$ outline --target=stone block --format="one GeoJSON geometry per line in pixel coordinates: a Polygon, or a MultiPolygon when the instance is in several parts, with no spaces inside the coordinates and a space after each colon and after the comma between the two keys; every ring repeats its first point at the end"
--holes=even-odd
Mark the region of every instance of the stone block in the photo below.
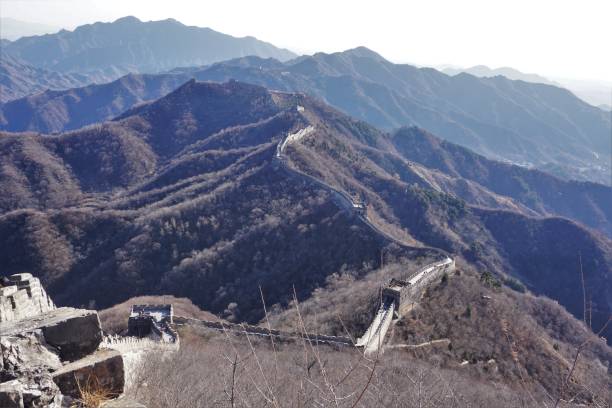
{"type": "Polygon", "coordinates": [[[113,397],[117,397],[123,393],[125,382],[123,359],[119,351],[114,350],[101,350],[91,355],[66,365],[53,374],[53,379],[59,388],[62,394],[75,398],[80,398],[82,390],[87,390],[91,391],[102,390],[105,394],[113,397]]]}
{"type": "Polygon", "coordinates": [[[34,331],[40,329],[46,342],[59,350],[59,354],[62,361],[74,361],[95,351],[102,340],[102,331],[97,312],[88,310],[68,308],[60,308],[26,319],[3,323],[0,327],[0,336],[12,335],[34,331]]]}
{"type": "Polygon", "coordinates": [[[97,313],[92,311],[88,313],[81,313],[76,316],[72,316],[56,323],[47,325],[42,328],[45,339],[49,344],[59,349],[61,359],[71,361],[82,357],[95,351],[102,340],[102,332],[100,322],[97,313]]]}
{"type": "Polygon", "coordinates": [[[18,288],[19,287],[12,285],[14,286],[0,287],[0,297],[4,297],[9,296],[17,292],[18,288]]]}

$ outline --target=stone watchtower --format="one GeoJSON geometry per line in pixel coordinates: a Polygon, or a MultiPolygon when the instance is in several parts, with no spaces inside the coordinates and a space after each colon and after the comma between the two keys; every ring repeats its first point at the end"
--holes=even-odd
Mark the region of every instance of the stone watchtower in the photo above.
{"type": "Polygon", "coordinates": [[[173,321],[173,306],[170,304],[163,304],[161,305],[133,305],[130,314],[128,321],[128,336],[141,337],[163,337],[166,330],[173,321]]]}

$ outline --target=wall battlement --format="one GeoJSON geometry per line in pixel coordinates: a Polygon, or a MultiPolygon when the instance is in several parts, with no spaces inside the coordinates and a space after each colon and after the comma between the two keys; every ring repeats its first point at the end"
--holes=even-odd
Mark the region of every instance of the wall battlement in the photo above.
{"type": "Polygon", "coordinates": [[[110,335],[104,337],[99,347],[102,348],[114,349],[124,353],[132,351],[174,351],[178,350],[180,346],[180,342],[177,337],[176,341],[172,342],[167,342],[157,341],[150,338],[130,337],[132,336],[124,337],[116,335],[110,335]]]}
{"type": "Polygon", "coordinates": [[[0,284],[0,323],[19,320],[37,315],[55,309],[54,304],[42,286],[38,278],[33,277],[30,273],[22,273],[12,275],[4,279],[0,284]]]}

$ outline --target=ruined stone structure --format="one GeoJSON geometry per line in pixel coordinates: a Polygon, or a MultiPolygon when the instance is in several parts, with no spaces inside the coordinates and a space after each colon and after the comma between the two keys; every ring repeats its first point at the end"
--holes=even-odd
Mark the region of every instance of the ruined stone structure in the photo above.
{"type": "Polygon", "coordinates": [[[95,311],[62,307],[57,309],[40,284],[39,280],[30,274],[24,273],[3,278],[0,290],[0,408],[35,408],[40,407],[57,408],[70,405],[71,398],[80,398],[80,387],[86,387],[88,379],[95,378],[97,384],[111,391],[113,395],[120,395],[124,389],[123,360],[118,352],[97,350],[103,338],[99,317],[95,311]]]}
{"type": "Polygon", "coordinates": [[[12,275],[0,282],[0,323],[18,320],[46,312],[55,309],[55,306],[41,285],[39,279],[34,277],[28,273],[12,275]]]}

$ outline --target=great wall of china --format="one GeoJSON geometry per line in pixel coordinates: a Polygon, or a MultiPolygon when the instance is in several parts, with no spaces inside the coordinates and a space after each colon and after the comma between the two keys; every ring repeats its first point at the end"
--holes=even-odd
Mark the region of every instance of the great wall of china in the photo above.
{"type": "MultiPolygon", "coordinates": [[[[404,280],[393,280],[387,284],[382,293],[381,306],[371,324],[364,335],[357,340],[356,346],[363,347],[366,354],[370,354],[381,350],[386,333],[394,317],[398,317],[412,308],[418,301],[425,286],[443,274],[452,272],[455,267],[455,261],[447,256],[442,251],[432,248],[423,248],[437,254],[442,259],[423,268],[404,280]]],[[[293,133],[289,133],[277,145],[274,161],[275,165],[283,170],[290,176],[297,177],[313,184],[329,192],[334,202],[341,208],[353,214],[372,231],[387,241],[409,250],[413,250],[414,248],[402,242],[381,229],[369,219],[366,205],[361,202],[356,202],[349,194],[295,168],[291,166],[285,152],[288,145],[302,141],[305,137],[315,132],[315,128],[312,124],[293,133]]],[[[304,108],[298,104],[296,108],[297,112],[304,114],[304,108]]]]}
{"type": "MultiPolygon", "coordinates": [[[[94,376],[116,397],[121,396],[125,386],[147,353],[176,352],[180,347],[179,335],[174,326],[192,326],[237,335],[249,335],[275,338],[282,341],[304,341],[342,347],[361,347],[365,354],[382,353],[387,331],[393,320],[410,311],[419,301],[427,285],[455,269],[455,261],[440,251],[430,248],[418,248],[431,251],[439,260],[422,268],[404,279],[393,279],[385,285],[381,293],[380,306],[365,334],[355,341],[351,338],[312,333],[284,331],[245,324],[200,320],[174,316],[171,305],[134,305],[129,316],[127,336],[104,335],[96,311],[56,307],[38,280],[29,273],[15,274],[0,280],[0,374],[0,406],[4,408],[36,406],[62,407],[66,399],[79,398],[80,382],[94,376]],[[34,381],[32,373],[41,371],[48,373],[34,381]]],[[[274,159],[275,165],[291,176],[316,185],[330,193],[334,202],[342,209],[350,212],[382,239],[409,250],[415,249],[391,236],[369,220],[365,204],[353,200],[347,193],[292,167],[284,153],[288,144],[297,143],[316,130],[312,125],[286,136],[278,143],[274,159]]],[[[133,407],[141,405],[128,403],[113,407],[133,407]]],[[[298,105],[298,113],[305,109],[298,105]]]]}

